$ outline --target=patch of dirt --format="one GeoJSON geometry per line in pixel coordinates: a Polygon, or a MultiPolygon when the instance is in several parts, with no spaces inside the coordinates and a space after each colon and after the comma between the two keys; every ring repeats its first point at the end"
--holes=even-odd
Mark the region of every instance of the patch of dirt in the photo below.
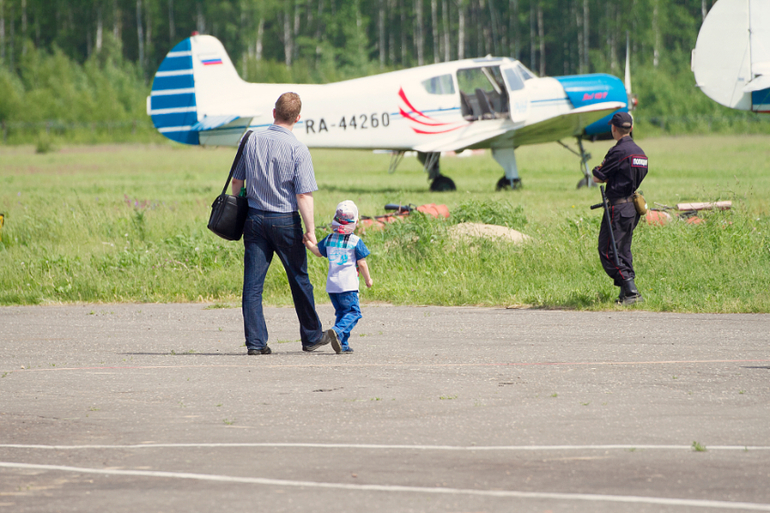
{"type": "Polygon", "coordinates": [[[532,240],[529,236],[515,230],[501,226],[478,223],[462,223],[454,226],[449,229],[450,237],[455,240],[465,237],[482,237],[492,239],[503,239],[516,244],[532,240]]]}

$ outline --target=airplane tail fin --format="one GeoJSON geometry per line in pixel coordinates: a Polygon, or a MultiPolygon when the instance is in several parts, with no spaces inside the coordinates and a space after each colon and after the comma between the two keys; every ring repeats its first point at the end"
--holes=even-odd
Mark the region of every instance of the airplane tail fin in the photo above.
{"type": "Polygon", "coordinates": [[[211,123],[203,127],[199,124],[207,117],[232,118],[231,113],[217,112],[219,103],[217,92],[222,90],[223,85],[238,85],[243,83],[220,41],[211,36],[201,35],[194,35],[176,45],[163,60],[153,80],[151,94],[147,99],[147,111],[158,131],[168,138],[181,143],[195,145],[200,144],[199,132],[206,129],[211,123]]]}

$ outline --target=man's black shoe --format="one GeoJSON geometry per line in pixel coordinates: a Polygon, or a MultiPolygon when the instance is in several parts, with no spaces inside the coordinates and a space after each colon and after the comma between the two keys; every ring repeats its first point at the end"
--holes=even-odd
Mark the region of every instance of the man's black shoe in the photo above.
{"type": "MultiPolygon", "coordinates": [[[[324,332],[319,342],[313,345],[307,346],[303,346],[303,351],[308,352],[314,351],[320,347],[329,344],[333,340],[337,340],[337,336],[333,329],[329,329],[324,332]]],[[[338,340],[336,344],[339,344],[338,340]]]]}
{"type": "Polygon", "coordinates": [[[633,279],[628,279],[623,282],[622,290],[623,298],[618,302],[622,305],[629,305],[642,302],[644,301],[644,299],[638,290],[635,284],[633,279]]]}
{"type": "Polygon", "coordinates": [[[267,355],[272,353],[271,348],[270,350],[269,346],[265,346],[264,348],[260,349],[248,349],[247,355],[267,355]]]}

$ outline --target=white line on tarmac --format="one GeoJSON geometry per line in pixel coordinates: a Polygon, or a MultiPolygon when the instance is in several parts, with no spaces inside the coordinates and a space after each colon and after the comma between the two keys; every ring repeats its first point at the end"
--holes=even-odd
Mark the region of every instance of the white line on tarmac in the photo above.
{"type": "Polygon", "coordinates": [[[672,506],[715,508],[755,511],[770,511],[770,505],[755,503],[686,499],[570,493],[536,492],[529,492],[498,490],[483,490],[448,488],[413,487],[396,485],[363,485],[270,479],[260,478],[158,471],[132,470],[98,469],[53,465],[43,465],[6,462],[0,462],[0,468],[11,468],[58,471],[90,474],[169,478],[231,483],[335,489],[358,491],[405,492],[434,494],[467,495],[495,497],[560,500],[649,504],[672,506]]]}
{"type": "MultiPolygon", "coordinates": [[[[457,446],[435,445],[397,445],[375,444],[295,443],[149,443],[118,445],[53,445],[31,444],[0,444],[0,448],[19,449],[72,450],[103,449],[134,449],[157,448],[312,448],[405,450],[438,451],[527,451],[590,450],[684,450],[693,451],[693,445],[641,445],[625,444],[597,445],[544,445],[510,446],[457,446]]],[[[708,445],[706,450],[741,451],[770,450],[770,446],[708,445]]]]}
{"type": "MultiPolygon", "coordinates": [[[[561,362],[493,362],[467,363],[463,362],[447,363],[352,363],[347,361],[343,364],[326,361],[322,363],[307,363],[265,364],[260,360],[259,368],[328,368],[336,365],[340,366],[362,368],[397,368],[401,367],[410,368],[484,367],[506,366],[515,367],[560,366],[631,366],[638,365],[723,364],[769,363],[770,359],[744,359],[738,360],[721,359],[717,360],[674,360],[652,361],[583,361],[561,362]]],[[[254,360],[249,363],[239,364],[209,364],[106,366],[68,367],[46,367],[22,369],[11,369],[2,372],[12,373],[79,371],[108,370],[141,370],[205,368],[254,368],[254,360]]],[[[158,354],[157,356],[173,356],[169,354],[158,354]]],[[[277,356],[270,358],[276,360],[277,356]]],[[[327,353],[326,356],[334,356],[327,353]]]]}

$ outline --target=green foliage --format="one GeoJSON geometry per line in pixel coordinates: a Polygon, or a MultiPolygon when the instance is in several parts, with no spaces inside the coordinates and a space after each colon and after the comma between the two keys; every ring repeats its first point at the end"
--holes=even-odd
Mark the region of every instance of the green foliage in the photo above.
{"type": "Polygon", "coordinates": [[[452,217],[453,221],[459,223],[468,222],[472,222],[504,226],[520,230],[528,223],[522,205],[513,206],[509,201],[490,202],[477,200],[474,199],[463,202],[452,210],[452,217]]]}
{"type": "Polygon", "coordinates": [[[73,141],[94,142],[117,139],[122,140],[159,138],[143,110],[147,91],[134,65],[115,56],[114,45],[107,45],[102,53],[94,54],[82,65],[75,62],[56,46],[51,53],[30,46],[20,63],[18,76],[0,68],[0,121],[6,121],[8,143],[36,141],[39,147],[45,147],[51,139],[58,137],[73,141]]]}

